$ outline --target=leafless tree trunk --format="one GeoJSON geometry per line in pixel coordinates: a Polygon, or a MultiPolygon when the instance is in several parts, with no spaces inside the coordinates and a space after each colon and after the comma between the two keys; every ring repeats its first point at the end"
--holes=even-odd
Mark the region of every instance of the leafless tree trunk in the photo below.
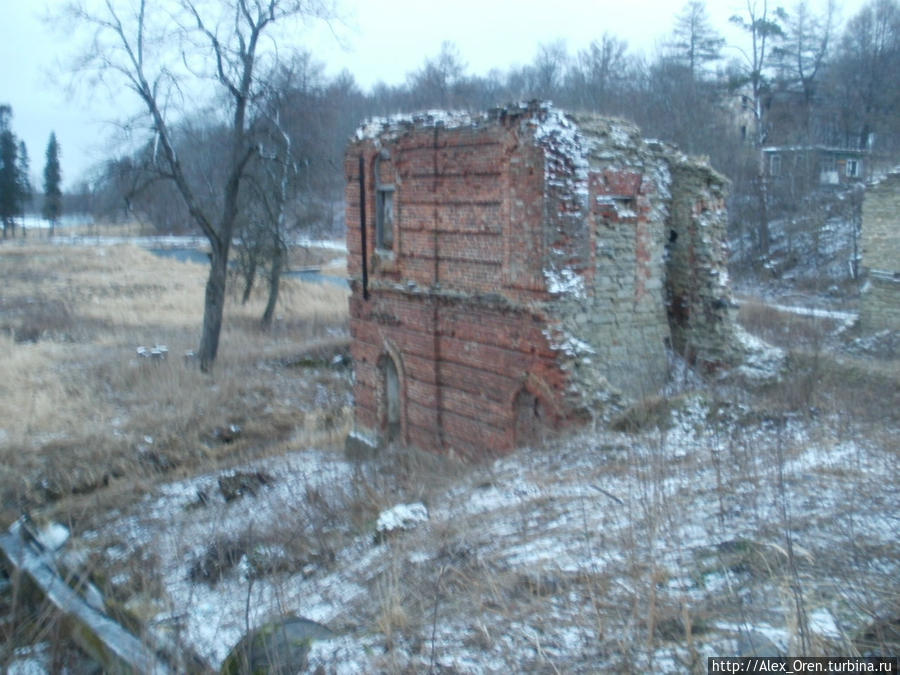
{"type": "Polygon", "coordinates": [[[249,142],[248,109],[255,94],[260,38],[273,23],[302,14],[322,16],[326,13],[318,3],[301,0],[235,0],[209,5],[193,0],[178,0],[171,11],[156,7],[150,0],[140,0],[133,14],[124,11],[112,0],[104,0],[103,8],[94,13],[77,4],[70,7],[72,16],[96,28],[94,42],[85,55],[83,67],[92,68],[102,77],[120,76],[143,103],[161,152],[156,169],[175,183],[192,219],[208,240],[210,247],[210,271],[206,286],[203,325],[199,351],[200,368],[205,372],[210,372],[217,355],[223,317],[229,253],[239,209],[239,195],[246,168],[257,149],[249,142]],[[209,76],[216,83],[231,106],[226,177],[221,188],[221,207],[217,215],[204,208],[175,151],[170,122],[167,116],[170,99],[197,94],[186,91],[188,85],[201,85],[209,76]],[[174,37],[172,26],[156,24],[165,10],[165,24],[175,19],[174,37]],[[222,10],[217,17],[206,15],[215,8],[222,10]]]}
{"type": "Polygon", "coordinates": [[[754,140],[759,154],[757,179],[759,208],[758,245],[760,252],[764,255],[768,253],[770,242],[768,214],[768,174],[762,149],[768,136],[763,98],[767,88],[767,78],[765,72],[769,66],[771,55],[771,42],[784,34],[777,20],[784,18],[784,12],[780,8],[770,15],[767,0],[746,0],[746,16],[732,16],[731,21],[749,33],[751,40],[750,53],[743,52],[748,83],[751,87],[754,123],[754,140]]]}
{"type": "Polygon", "coordinates": [[[249,300],[255,280],[257,265],[255,257],[252,257],[247,263],[247,268],[244,272],[245,277],[241,303],[246,304],[249,300]]]}
{"type": "Polygon", "coordinates": [[[277,110],[271,121],[277,135],[283,143],[281,157],[275,156],[275,161],[278,168],[278,186],[273,207],[268,209],[269,219],[271,223],[272,257],[269,279],[269,293],[266,307],[261,319],[262,326],[267,329],[271,327],[279,293],[281,276],[287,252],[286,231],[286,209],[291,175],[295,175],[291,154],[292,145],[290,137],[281,126],[277,110]]]}
{"type": "Polygon", "coordinates": [[[277,303],[280,287],[280,281],[286,256],[286,247],[283,242],[279,242],[275,245],[269,278],[269,291],[267,303],[261,319],[261,325],[265,328],[270,328],[273,322],[274,314],[277,303]]]}

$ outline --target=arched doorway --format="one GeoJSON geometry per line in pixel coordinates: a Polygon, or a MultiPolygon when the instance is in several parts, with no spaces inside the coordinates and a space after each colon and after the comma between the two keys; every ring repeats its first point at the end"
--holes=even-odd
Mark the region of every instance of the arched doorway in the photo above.
{"type": "Polygon", "coordinates": [[[513,403],[514,425],[514,443],[516,447],[531,445],[539,445],[544,441],[549,421],[547,417],[546,410],[539,398],[523,387],[515,397],[513,403]]]}
{"type": "Polygon", "coordinates": [[[379,367],[383,397],[381,403],[382,413],[381,418],[382,432],[386,442],[390,442],[399,438],[401,433],[401,390],[399,373],[394,359],[386,355],[380,359],[379,367]]]}

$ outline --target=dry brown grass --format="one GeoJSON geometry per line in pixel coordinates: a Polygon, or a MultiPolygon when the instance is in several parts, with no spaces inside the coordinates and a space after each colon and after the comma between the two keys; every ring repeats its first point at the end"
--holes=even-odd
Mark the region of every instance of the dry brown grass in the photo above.
{"type": "Polygon", "coordinates": [[[826,317],[805,316],[783,311],[762,302],[749,300],[741,303],[738,320],[747,330],[772,344],[789,349],[819,349],[826,337],[834,333],[839,323],[838,319],[826,317]]]}
{"type": "Polygon", "coordinates": [[[325,352],[339,348],[346,331],[347,290],[332,284],[308,284],[285,278],[274,328],[268,332],[258,328],[266,297],[260,291],[245,306],[229,297],[215,373],[206,377],[182,356],[199,342],[206,266],[161,258],[134,246],[78,247],[29,243],[0,248],[0,267],[5,270],[0,309],[0,433],[2,525],[23,509],[116,484],[123,492],[162,473],[264,452],[309,439],[336,440],[348,422],[348,410],[338,394],[324,404],[313,402],[317,384],[340,393],[344,374],[326,367],[302,369],[287,367],[311,343],[323,342],[325,352]],[[169,347],[169,359],[160,362],[138,357],[136,347],[163,344],[169,347]],[[217,436],[216,429],[239,425],[241,434],[226,443],[217,436]]]}
{"type": "Polygon", "coordinates": [[[875,422],[895,419],[899,404],[897,384],[900,379],[900,361],[888,358],[872,358],[846,353],[836,349],[854,331],[840,331],[842,319],[825,316],[806,316],[781,310],[756,300],[747,299],[740,304],[739,321],[747,330],[770,343],[784,348],[789,354],[787,375],[767,393],[768,404],[777,409],[805,412],[823,410],[875,422]]]}

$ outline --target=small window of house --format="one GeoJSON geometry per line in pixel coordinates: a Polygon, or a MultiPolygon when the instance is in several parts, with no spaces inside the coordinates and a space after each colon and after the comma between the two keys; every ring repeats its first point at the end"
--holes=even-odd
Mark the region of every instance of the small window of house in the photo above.
{"type": "Polygon", "coordinates": [[[770,157],[770,162],[769,171],[771,176],[779,176],[781,172],[782,164],[782,159],[781,155],[777,154],[772,154],[770,157]]]}
{"type": "Polygon", "coordinates": [[[394,197],[394,190],[393,186],[382,186],[378,188],[376,196],[376,247],[382,249],[392,249],[394,241],[394,224],[395,220],[394,197]]]}
{"type": "Polygon", "coordinates": [[[860,177],[860,164],[859,160],[855,159],[847,159],[845,169],[847,177],[860,177]]]}

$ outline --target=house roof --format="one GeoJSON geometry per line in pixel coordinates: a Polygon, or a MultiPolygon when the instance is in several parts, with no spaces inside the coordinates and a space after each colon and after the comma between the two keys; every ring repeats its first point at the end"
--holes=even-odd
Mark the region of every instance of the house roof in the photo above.
{"type": "Polygon", "coordinates": [[[812,145],[799,145],[767,146],[762,148],[762,152],[767,153],[798,152],[805,152],[814,151],[824,153],[840,154],[860,157],[868,154],[868,151],[864,149],[830,146],[818,144],[812,145]]]}

